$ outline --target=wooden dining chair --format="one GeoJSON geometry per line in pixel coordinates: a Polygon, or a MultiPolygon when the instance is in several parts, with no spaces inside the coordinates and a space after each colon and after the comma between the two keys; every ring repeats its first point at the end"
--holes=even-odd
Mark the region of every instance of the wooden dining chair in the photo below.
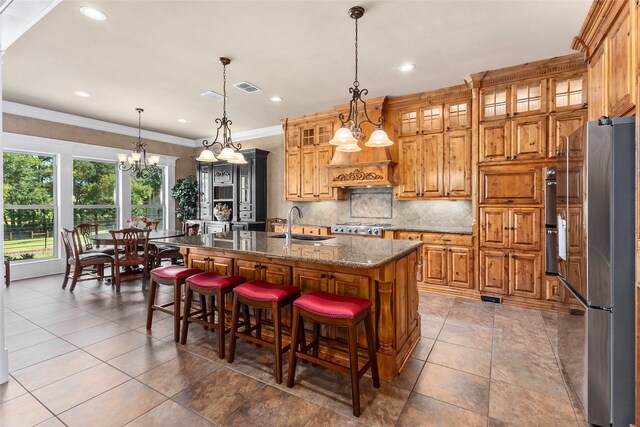
{"type": "Polygon", "coordinates": [[[72,279],[70,291],[73,292],[78,281],[90,280],[104,280],[105,276],[105,266],[111,267],[111,279],[113,284],[114,264],[114,260],[111,256],[98,252],[88,252],[82,253],[80,249],[82,245],[79,233],[76,229],[70,229],[62,227],[61,232],[62,240],[65,248],[66,260],[66,266],[65,275],[62,287],[65,290],[70,276],[72,279]],[[94,271],[84,270],[88,267],[95,267],[94,271]],[[71,277],[71,268],[73,267],[73,275],[71,277]]]}
{"type": "Polygon", "coordinates": [[[108,232],[112,235],[113,247],[118,255],[114,256],[115,264],[115,279],[116,291],[120,293],[120,286],[122,281],[143,278],[143,289],[145,289],[149,273],[149,235],[152,230],[142,230],[134,228],[126,228],[118,230],[111,230],[108,232]]]}
{"type": "MultiPolygon", "coordinates": [[[[177,264],[179,260],[183,259],[182,255],[180,252],[179,247],[168,245],[154,244],[151,252],[153,256],[153,268],[161,266],[163,259],[170,259],[172,265],[177,264]]],[[[199,234],[200,223],[189,223],[185,222],[183,225],[183,231],[185,236],[194,236],[199,234]]]]}

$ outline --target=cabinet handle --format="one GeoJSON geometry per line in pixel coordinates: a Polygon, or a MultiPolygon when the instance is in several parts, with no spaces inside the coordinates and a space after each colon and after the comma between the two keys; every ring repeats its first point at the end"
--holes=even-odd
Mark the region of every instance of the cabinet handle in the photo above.
{"type": "Polygon", "coordinates": [[[519,113],[515,112],[512,114],[512,117],[517,117],[515,116],[519,113]]]}
{"type": "Polygon", "coordinates": [[[509,230],[509,227],[504,227],[504,230],[509,230]]]}
{"type": "Polygon", "coordinates": [[[450,252],[452,252],[452,249],[450,248],[447,250],[450,252]]]}
{"type": "Polygon", "coordinates": [[[517,159],[517,155],[513,155],[513,159],[512,157],[513,160],[517,159]]]}
{"type": "Polygon", "coordinates": [[[506,156],[506,160],[509,160],[510,158],[510,156],[506,156]]]}
{"type": "Polygon", "coordinates": [[[255,264],[254,268],[257,269],[261,269],[261,265],[259,264],[255,264]]]}
{"type": "Polygon", "coordinates": [[[448,242],[452,240],[450,239],[441,239],[445,242],[448,242]]]}
{"type": "Polygon", "coordinates": [[[335,276],[330,274],[328,277],[330,278],[328,279],[335,279],[335,276]]]}
{"type": "Polygon", "coordinates": [[[505,253],[504,256],[504,257],[508,257],[510,255],[505,253]]]}
{"type": "Polygon", "coordinates": [[[416,135],[417,135],[421,132],[419,130],[416,130],[416,135]]]}
{"type": "Polygon", "coordinates": [[[449,125],[448,127],[447,125],[446,130],[449,131],[450,129],[449,125]]]}
{"type": "Polygon", "coordinates": [[[514,227],[509,228],[512,230],[516,230],[516,228],[514,227]]]}
{"type": "Polygon", "coordinates": [[[515,200],[508,199],[504,201],[506,202],[504,203],[513,203],[514,201],[515,200]]]}
{"type": "Polygon", "coordinates": [[[509,113],[506,113],[505,116],[505,118],[509,118],[509,113]]]}
{"type": "Polygon", "coordinates": [[[321,274],[320,278],[321,276],[321,278],[325,278],[328,276],[325,274],[321,274]]]}

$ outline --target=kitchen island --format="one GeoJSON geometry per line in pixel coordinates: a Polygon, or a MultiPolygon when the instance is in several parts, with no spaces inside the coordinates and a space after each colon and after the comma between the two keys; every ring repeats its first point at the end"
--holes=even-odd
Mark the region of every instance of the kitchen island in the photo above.
{"type": "MultiPolygon", "coordinates": [[[[374,320],[374,335],[381,379],[391,380],[403,367],[418,342],[420,335],[417,282],[422,271],[419,253],[422,242],[336,236],[298,236],[302,239],[312,238],[321,240],[287,240],[280,234],[252,231],[233,231],[231,232],[179,237],[164,240],[170,244],[179,246],[187,266],[220,273],[241,275],[248,280],[263,280],[278,284],[287,283],[300,287],[303,293],[315,290],[322,290],[338,294],[366,298],[372,302],[372,313],[374,320]]],[[[339,329],[323,328],[326,357],[341,359],[342,355],[333,349],[342,348],[346,339],[346,332],[339,329]]],[[[366,346],[364,331],[359,329],[359,344],[366,346]]]]}

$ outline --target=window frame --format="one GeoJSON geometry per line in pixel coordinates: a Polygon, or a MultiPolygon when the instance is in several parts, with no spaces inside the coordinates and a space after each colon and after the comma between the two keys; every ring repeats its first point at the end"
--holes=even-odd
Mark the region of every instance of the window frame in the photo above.
{"type": "MultiPolygon", "coordinates": [[[[75,169],[75,160],[105,163],[113,163],[115,175],[114,201],[114,205],[82,205],[72,204],[72,209],[75,226],[75,209],[115,209],[115,218],[114,227],[117,227],[120,222],[122,208],[117,204],[120,199],[119,195],[121,187],[121,177],[116,160],[111,161],[102,159],[90,158],[83,156],[74,156],[72,160],[72,173],[75,169]]],[[[72,191],[74,186],[73,177],[72,179],[72,191]]],[[[73,200],[73,192],[72,194],[72,202],[73,200]]]]}

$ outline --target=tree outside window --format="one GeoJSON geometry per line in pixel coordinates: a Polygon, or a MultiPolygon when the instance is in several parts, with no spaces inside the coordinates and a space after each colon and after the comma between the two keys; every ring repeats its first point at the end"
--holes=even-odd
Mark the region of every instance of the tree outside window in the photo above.
{"type": "Polygon", "coordinates": [[[131,177],[131,211],[132,215],[144,216],[151,220],[159,220],[158,230],[162,228],[164,216],[164,169],[161,168],[159,174],[146,178],[139,178],[131,177]]]}
{"type": "Polygon", "coordinates": [[[73,192],[74,214],[74,224],[91,223],[99,223],[99,230],[105,232],[110,229],[115,229],[117,225],[116,185],[117,179],[116,164],[111,162],[84,160],[75,159],[73,163],[73,192]]]}
{"type": "Polygon", "coordinates": [[[3,214],[4,228],[4,255],[14,260],[54,257],[56,251],[57,236],[54,230],[55,221],[54,178],[55,159],[51,156],[10,152],[4,152],[3,159],[4,177],[4,185],[3,190],[5,206],[3,214]]]}

